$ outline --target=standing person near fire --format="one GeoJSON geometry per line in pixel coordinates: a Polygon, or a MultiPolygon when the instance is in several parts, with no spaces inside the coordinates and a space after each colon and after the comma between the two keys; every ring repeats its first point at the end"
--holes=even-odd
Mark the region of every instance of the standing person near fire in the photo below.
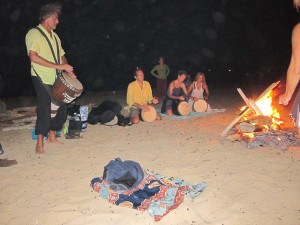
{"type": "Polygon", "coordinates": [[[36,127],[35,131],[38,137],[35,152],[41,154],[45,153],[44,146],[44,136],[48,136],[48,143],[64,144],[56,139],[56,135],[55,132],[61,130],[67,116],[67,107],[65,104],[60,106],[55,117],[51,119],[51,95],[50,90],[56,79],[58,73],[64,70],[68,72],[72,77],[76,77],[73,71],[73,67],[69,65],[65,56],[65,53],[61,45],[61,42],[58,36],[53,30],[55,30],[59,21],[59,16],[61,12],[61,4],[46,4],[41,7],[39,17],[40,24],[36,27],[29,30],[25,39],[27,52],[31,62],[31,74],[33,83],[37,97],[37,114],[36,127]],[[50,44],[52,48],[55,51],[51,51],[50,44]]]}
{"type": "MultiPolygon", "coordinates": [[[[144,73],[142,69],[138,68],[137,68],[134,74],[135,81],[131,82],[128,86],[127,93],[127,104],[129,105],[130,109],[130,113],[131,121],[133,124],[137,124],[140,122],[141,110],[149,111],[149,109],[148,104],[152,103],[154,104],[158,104],[159,102],[158,98],[153,98],[152,94],[152,90],[150,85],[149,82],[144,80],[144,73]]],[[[161,116],[158,112],[156,115],[156,120],[162,120],[161,116]]]]}
{"type": "MultiPolygon", "coordinates": [[[[279,104],[288,105],[295,91],[300,79],[300,23],[297,23],[293,29],[292,34],[291,40],[292,48],[291,58],[287,73],[286,85],[286,89],[285,94],[281,95],[279,98],[279,104]]],[[[299,89],[291,110],[291,115],[295,120],[297,117],[297,112],[298,106],[300,109],[300,89],[299,89]]],[[[294,5],[297,9],[297,11],[300,7],[300,0],[294,0],[294,5]]],[[[299,121],[296,122],[299,123],[299,121]]]]}
{"type": "Polygon", "coordinates": [[[151,71],[150,73],[157,78],[156,88],[157,88],[156,92],[156,96],[159,98],[163,97],[166,95],[167,91],[167,78],[170,72],[170,70],[167,64],[164,63],[164,61],[163,57],[160,57],[159,60],[159,64],[154,67],[151,71]]]}

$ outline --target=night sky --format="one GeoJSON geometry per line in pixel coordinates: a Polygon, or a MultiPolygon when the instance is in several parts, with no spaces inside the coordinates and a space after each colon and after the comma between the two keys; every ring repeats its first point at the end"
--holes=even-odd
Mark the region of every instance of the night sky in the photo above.
{"type": "MultiPolygon", "coordinates": [[[[56,30],[62,41],[66,56],[86,90],[92,91],[111,90],[124,90],[133,79],[133,72],[137,66],[144,69],[146,79],[155,87],[155,79],[149,73],[152,67],[156,65],[160,56],[164,57],[171,70],[169,81],[176,78],[178,70],[183,69],[187,70],[193,77],[197,71],[205,71],[207,80],[210,86],[240,84],[248,80],[255,82],[260,74],[264,75],[262,82],[269,82],[285,76],[290,57],[291,49],[290,41],[292,28],[299,21],[299,15],[292,5],[292,0],[217,0],[90,0],[63,0],[60,22],[56,30]]],[[[0,97],[35,95],[30,76],[30,63],[26,54],[25,37],[28,30],[38,24],[38,14],[40,6],[49,1],[31,0],[1,0],[0,15],[1,28],[0,33],[0,97]]]]}

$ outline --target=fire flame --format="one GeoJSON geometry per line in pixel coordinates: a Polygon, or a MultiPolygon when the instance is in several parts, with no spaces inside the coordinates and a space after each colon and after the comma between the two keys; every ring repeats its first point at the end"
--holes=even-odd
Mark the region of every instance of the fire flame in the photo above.
{"type": "Polygon", "coordinates": [[[267,116],[271,116],[279,119],[280,117],[280,115],[276,109],[272,107],[272,91],[269,91],[264,97],[257,101],[256,100],[256,104],[259,108],[263,114],[263,115],[267,116]]]}

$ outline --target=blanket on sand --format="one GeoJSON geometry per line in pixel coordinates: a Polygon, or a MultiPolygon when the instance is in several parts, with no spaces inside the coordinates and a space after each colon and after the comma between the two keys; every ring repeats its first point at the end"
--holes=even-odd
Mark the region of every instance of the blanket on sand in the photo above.
{"type": "Polygon", "coordinates": [[[148,170],[144,170],[145,177],[140,184],[131,190],[120,191],[111,189],[109,184],[106,181],[99,177],[95,178],[91,181],[91,186],[93,190],[99,193],[102,198],[113,204],[143,211],[148,211],[155,221],[159,221],[172,210],[176,209],[184,200],[186,197],[193,199],[200,195],[204,190],[207,185],[205,182],[201,182],[193,184],[188,183],[180,178],[166,177],[148,170]]]}
{"type": "MultiPolygon", "coordinates": [[[[186,119],[196,117],[206,116],[217,113],[225,112],[227,110],[225,109],[212,109],[211,111],[201,112],[196,112],[192,111],[189,115],[185,116],[177,115],[173,115],[171,116],[161,113],[162,118],[163,117],[168,117],[178,119],[186,119]]],[[[158,113],[160,113],[160,110],[157,110],[158,113]]]]}

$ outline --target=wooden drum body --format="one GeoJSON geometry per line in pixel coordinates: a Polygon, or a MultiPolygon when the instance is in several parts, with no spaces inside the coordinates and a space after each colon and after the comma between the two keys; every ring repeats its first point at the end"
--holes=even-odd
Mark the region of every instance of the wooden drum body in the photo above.
{"type": "Polygon", "coordinates": [[[199,100],[194,101],[193,106],[193,110],[196,112],[206,112],[208,108],[208,102],[207,104],[206,100],[202,99],[197,99],[199,100]]]}
{"type": "Polygon", "coordinates": [[[59,76],[58,76],[52,88],[52,97],[55,103],[56,104],[69,103],[73,101],[76,98],[80,96],[83,90],[83,87],[81,83],[78,79],[71,77],[68,73],[64,72],[59,76]]]}
{"type": "Polygon", "coordinates": [[[180,101],[179,103],[178,101],[177,110],[178,111],[174,111],[174,113],[182,116],[186,116],[190,114],[191,110],[190,106],[189,106],[188,102],[184,101],[180,101]]]}
{"type": "Polygon", "coordinates": [[[149,105],[148,106],[150,110],[148,111],[146,111],[142,110],[141,112],[141,116],[143,120],[143,121],[147,122],[151,122],[155,121],[157,114],[157,113],[154,107],[149,105]]]}

